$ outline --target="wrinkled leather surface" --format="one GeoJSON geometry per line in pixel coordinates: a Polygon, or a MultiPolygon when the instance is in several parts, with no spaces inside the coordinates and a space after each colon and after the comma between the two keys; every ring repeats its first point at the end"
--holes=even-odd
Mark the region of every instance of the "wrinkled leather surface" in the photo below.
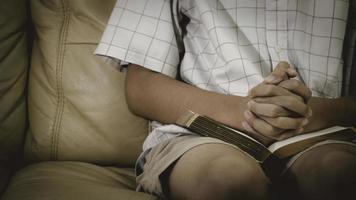
{"type": "Polygon", "coordinates": [[[1,194],[3,193],[7,186],[11,173],[10,169],[7,166],[0,164],[0,200],[1,198],[1,194]]]}
{"type": "Polygon", "coordinates": [[[0,194],[6,184],[11,169],[15,168],[14,163],[19,158],[23,148],[23,143],[25,135],[26,123],[25,91],[27,78],[27,72],[29,65],[29,54],[27,41],[26,26],[28,15],[27,8],[25,4],[26,0],[1,0],[0,7],[0,194]]]}
{"type": "MultiPolygon", "coordinates": [[[[120,166],[132,166],[141,150],[142,142],[147,133],[147,121],[133,115],[128,111],[124,94],[124,82],[125,74],[119,72],[100,58],[92,55],[116,0],[31,0],[32,18],[35,29],[35,40],[33,41],[31,66],[28,86],[29,90],[28,99],[29,126],[25,146],[25,158],[30,161],[42,161],[19,170],[12,178],[1,200],[53,200],[58,199],[75,200],[80,199],[93,200],[106,199],[124,200],[131,199],[140,200],[157,199],[153,196],[135,191],[135,180],[133,168],[100,167],[91,163],[120,166]],[[81,161],[86,162],[75,162],[70,160],[81,161]]],[[[26,112],[25,101],[26,79],[29,57],[24,26],[26,18],[26,4],[24,0],[2,0],[0,7],[0,62],[0,196],[12,169],[7,160],[16,158],[23,147],[24,130],[26,129],[26,112]]]]}
{"type": "Polygon", "coordinates": [[[0,74],[0,161],[14,156],[19,150],[22,145],[25,129],[26,110],[25,105],[25,93],[27,70],[29,66],[29,55],[25,30],[27,15],[27,11],[23,0],[2,0],[0,7],[0,74]]]}
{"type": "Polygon", "coordinates": [[[16,174],[11,182],[7,191],[4,195],[2,200],[81,200],[97,200],[101,199],[106,200],[147,200],[156,199],[155,197],[147,194],[134,191],[135,187],[134,176],[133,169],[106,168],[97,166],[92,164],[76,162],[63,162],[57,161],[55,162],[43,162],[39,164],[34,164],[21,170],[16,174]]]}
{"type": "Polygon", "coordinates": [[[30,127],[26,141],[25,150],[26,159],[30,161],[61,160],[70,160],[83,161],[100,164],[133,165],[141,150],[142,142],[147,133],[146,121],[131,114],[126,105],[124,93],[124,78],[125,74],[118,71],[93,54],[116,0],[33,0],[31,3],[32,15],[36,36],[34,42],[29,84],[29,113],[30,127]]]}

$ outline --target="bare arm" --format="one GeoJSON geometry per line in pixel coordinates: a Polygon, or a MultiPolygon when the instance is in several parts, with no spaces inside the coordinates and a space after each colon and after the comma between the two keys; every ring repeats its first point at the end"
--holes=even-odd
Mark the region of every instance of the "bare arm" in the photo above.
{"type": "Polygon", "coordinates": [[[337,125],[342,126],[356,126],[356,100],[355,96],[347,96],[339,98],[335,99],[332,99],[313,97],[310,99],[309,104],[312,109],[313,113],[312,117],[310,118],[310,122],[305,128],[305,132],[307,132],[324,128],[337,125]]]}
{"type": "MultiPolygon", "coordinates": [[[[164,75],[149,70],[143,67],[136,65],[130,65],[126,77],[126,96],[129,108],[132,112],[145,118],[158,121],[169,124],[175,123],[178,118],[184,113],[189,110],[193,111],[200,114],[208,116],[215,120],[237,129],[247,131],[254,137],[264,143],[268,143],[272,140],[262,135],[267,135],[274,134],[275,129],[266,129],[265,134],[260,132],[250,132],[242,123],[244,120],[244,111],[247,110],[247,103],[251,98],[251,96],[245,97],[221,94],[200,89],[191,85],[181,82],[164,75]]],[[[280,95],[292,96],[289,98],[296,103],[303,100],[299,94],[296,95],[284,88],[274,87],[278,90],[268,90],[265,94],[269,96],[280,95]]],[[[290,124],[295,124],[292,129],[297,129],[301,126],[300,121],[304,119],[286,118],[290,124]]],[[[284,70],[283,63],[278,65],[274,73],[278,74],[280,72],[286,73],[292,75],[288,70],[284,70]]],[[[287,105],[285,109],[291,109],[295,107],[293,102],[291,105],[287,105]]],[[[280,125],[284,124],[284,120],[278,120],[276,124],[280,125]]],[[[300,106],[305,107],[304,103],[300,106]]]]}
{"type": "Polygon", "coordinates": [[[163,123],[175,123],[179,116],[188,110],[190,110],[210,117],[215,120],[219,121],[237,129],[243,129],[241,123],[244,118],[243,116],[243,112],[246,108],[247,97],[244,97],[220,94],[203,90],[185,83],[176,80],[164,75],[149,70],[137,65],[129,65],[126,80],[126,96],[129,108],[134,113],[148,119],[159,121],[163,123]]]}

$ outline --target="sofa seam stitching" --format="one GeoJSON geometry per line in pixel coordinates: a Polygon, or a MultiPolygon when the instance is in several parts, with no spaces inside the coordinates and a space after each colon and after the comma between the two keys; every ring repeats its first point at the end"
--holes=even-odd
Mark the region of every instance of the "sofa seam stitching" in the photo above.
{"type": "Polygon", "coordinates": [[[51,155],[50,153],[51,160],[57,160],[58,158],[59,134],[61,126],[64,106],[65,101],[64,96],[62,81],[63,73],[63,68],[64,56],[66,49],[65,41],[67,40],[69,22],[70,18],[68,14],[69,9],[67,5],[66,0],[61,0],[62,6],[63,7],[62,11],[63,21],[60,30],[60,34],[58,40],[58,48],[56,68],[56,81],[57,99],[57,103],[55,117],[53,124],[52,132],[51,147],[51,155]]]}

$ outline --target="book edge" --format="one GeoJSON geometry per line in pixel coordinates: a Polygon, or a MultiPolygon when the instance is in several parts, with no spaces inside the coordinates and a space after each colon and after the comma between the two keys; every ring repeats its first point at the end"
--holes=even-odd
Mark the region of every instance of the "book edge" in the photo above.
{"type": "Polygon", "coordinates": [[[268,147],[268,148],[272,154],[278,150],[279,149],[289,145],[300,141],[307,140],[311,138],[318,137],[324,135],[330,134],[330,133],[348,129],[350,127],[333,126],[328,128],[304,134],[303,134],[289,138],[285,140],[275,142],[269,146],[268,147]]]}

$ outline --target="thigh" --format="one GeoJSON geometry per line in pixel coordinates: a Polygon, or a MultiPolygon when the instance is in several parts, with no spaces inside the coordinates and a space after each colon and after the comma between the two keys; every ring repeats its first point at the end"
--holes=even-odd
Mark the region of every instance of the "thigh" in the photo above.
{"type": "Polygon", "coordinates": [[[137,174],[136,181],[138,185],[137,189],[141,191],[156,195],[163,198],[165,197],[165,194],[168,188],[168,178],[172,169],[175,165],[178,160],[187,152],[196,147],[207,144],[228,144],[220,140],[214,138],[194,136],[195,135],[184,135],[182,136],[176,137],[163,142],[157,145],[148,151],[144,152],[144,156],[139,159],[139,163],[136,167],[139,174],[137,174]]]}
{"type": "Polygon", "coordinates": [[[162,143],[153,148],[145,157],[145,163],[143,166],[143,173],[137,176],[138,189],[142,191],[157,195],[161,197],[167,197],[169,191],[175,193],[188,192],[191,188],[194,193],[197,187],[207,182],[207,177],[211,180],[217,179],[219,180],[226,179],[233,180],[229,177],[233,172],[236,176],[239,175],[249,177],[247,180],[251,180],[257,182],[267,183],[268,181],[258,163],[253,159],[246,155],[240,150],[232,145],[214,138],[187,135],[178,137],[162,143]]]}
{"type": "Polygon", "coordinates": [[[263,174],[262,170],[260,166],[255,160],[248,156],[240,150],[236,148],[223,144],[202,144],[191,149],[181,156],[177,161],[174,166],[171,173],[171,179],[179,179],[184,176],[185,181],[189,181],[190,177],[198,176],[201,174],[205,176],[216,167],[217,169],[221,170],[221,176],[223,176],[223,172],[227,172],[231,171],[237,173],[243,170],[247,170],[256,171],[262,175],[263,174]]]}
{"type": "Polygon", "coordinates": [[[255,199],[265,199],[268,191],[268,180],[260,166],[256,161],[238,149],[225,144],[204,144],[195,147],[184,154],[174,165],[169,175],[169,190],[170,196],[174,199],[255,199]]]}
{"type": "Polygon", "coordinates": [[[356,146],[345,143],[330,143],[317,146],[305,152],[297,158],[282,177],[279,186],[286,195],[290,195],[298,198],[309,199],[342,199],[348,195],[353,193],[353,190],[356,184],[356,146]]]}
{"type": "Polygon", "coordinates": [[[351,165],[355,164],[356,152],[356,145],[349,143],[338,142],[336,143],[325,143],[321,145],[315,147],[301,154],[289,167],[288,171],[295,173],[311,173],[315,174],[314,170],[316,171],[329,170],[338,171],[340,167],[344,168],[351,165]]]}

